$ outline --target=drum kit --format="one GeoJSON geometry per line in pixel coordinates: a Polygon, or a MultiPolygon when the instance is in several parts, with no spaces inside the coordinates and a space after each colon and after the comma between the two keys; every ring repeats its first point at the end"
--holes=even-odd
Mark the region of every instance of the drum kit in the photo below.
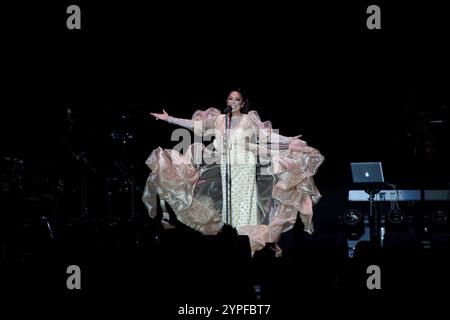
{"type": "Polygon", "coordinates": [[[5,200],[9,195],[14,193],[21,192],[24,188],[24,181],[25,164],[22,159],[10,157],[2,156],[0,159],[0,195],[1,199],[5,200]]]}
{"type": "Polygon", "coordinates": [[[57,181],[52,181],[51,164],[45,161],[32,161],[21,158],[4,156],[0,156],[0,196],[2,200],[15,199],[21,199],[30,200],[38,197],[47,198],[53,198],[56,193],[52,192],[52,188],[57,191],[59,186],[57,181]]]}
{"type": "Polygon", "coordinates": [[[109,147],[113,158],[102,164],[101,169],[90,157],[92,153],[76,151],[69,146],[69,156],[78,168],[72,172],[66,168],[63,174],[55,169],[55,160],[31,160],[21,157],[0,155],[0,207],[5,208],[13,215],[18,211],[26,219],[39,219],[47,225],[49,232],[53,237],[53,231],[49,222],[66,218],[66,208],[80,208],[75,217],[86,218],[96,218],[99,207],[92,208],[92,198],[96,198],[96,202],[103,202],[100,208],[108,215],[120,214],[120,218],[134,219],[136,212],[136,201],[140,198],[137,193],[143,191],[135,183],[135,166],[133,159],[129,159],[135,140],[135,134],[128,124],[131,116],[127,113],[122,113],[119,118],[119,125],[108,131],[109,147]],[[105,187],[92,190],[93,180],[102,182],[105,187]],[[67,188],[68,183],[74,186],[72,191],[67,188]],[[67,197],[70,192],[77,196],[67,197]],[[71,183],[65,180],[70,175],[71,183]],[[63,203],[69,198],[72,203],[63,203]]]}
{"type": "Polygon", "coordinates": [[[15,221],[22,225],[26,225],[32,222],[36,222],[43,227],[50,239],[53,239],[54,233],[51,220],[57,216],[59,208],[60,181],[54,180],[51,171],[51,167],[49,163],[45,161],[32,161],[17,157],[4,156],[0,156],[0,201],[1,211],[3,211],[7,220],[15,221]]]}
{"type": "Polygon", "coordinates": [[[137,186],[135,182],[135,165],[133,161],[130,157],[133,153],[133,148],[135,145],[135,131],[131,128],[133,127],[130,113],[126,112],[119,112],[112,121],[114,127],[109,131],[112,153],[112,159],[110,159],[110,167],[109,174],[106,178],[107,191],[106,194],[106,203],[107,211],[114,215],[121,217],[125,214],[132,220],[136,214],[136,200],[137,191],[142,193],[142,189],[137,186]]]}
{"type": "Polygon", "coordinates": [[[137,192],[142,192],[142,189],[135,184],[135,165],[132,156],[135,144],[135,134],[130,113],[126,112],[112,112],[112,119],[110,119],[109,127],[106,131],[107,135],[107,150],[108,158],[101,163],[102,168],[95,165],[95,159],[91,159],[90,156],[95,157],[92,153],[88,154],[83,152],[73,153],[73,157],[78,161],[82,170],[80,187],[81,193],[81,215],[85,217],[95,215],[94,211],[100,208],[91,209],[88,197],[92,197],[101,198],[102,203],[100,209],[106,213],[107,218],[120,219],[133,219],[135,215],[137,192]],[[104,187],[100,194],[93,192],[89,189],[92,184],[87,180],[94,179],[101,182],[104,187]]]}

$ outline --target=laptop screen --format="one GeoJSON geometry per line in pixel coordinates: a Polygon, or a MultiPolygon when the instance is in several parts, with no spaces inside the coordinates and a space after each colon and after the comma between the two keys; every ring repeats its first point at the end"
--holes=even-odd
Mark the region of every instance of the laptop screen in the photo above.
{"type": "Polygon", "coordinates": [[[359,163],[353,162],[355,163],[351,163],[352,177],[354,183],[384,183],[384,178],[383,173],[382,166],[381,162],[357,162],[359,163]]]}

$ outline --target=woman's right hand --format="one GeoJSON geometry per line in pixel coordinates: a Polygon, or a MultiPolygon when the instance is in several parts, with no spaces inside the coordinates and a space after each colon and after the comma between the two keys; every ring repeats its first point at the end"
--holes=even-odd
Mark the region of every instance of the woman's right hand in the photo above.
{"type": "Polygon", "coordinates": [[[149,113],[152,115],[156,118],[156,120],[160,119],[166,121],[168,120],[169,116],[165,111],[163,108],[163,113],[149,113]]]}

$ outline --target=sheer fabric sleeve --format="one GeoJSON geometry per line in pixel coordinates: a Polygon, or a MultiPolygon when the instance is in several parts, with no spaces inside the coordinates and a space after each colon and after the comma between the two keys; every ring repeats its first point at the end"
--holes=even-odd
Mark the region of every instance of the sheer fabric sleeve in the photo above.
{"type": "Polygon", "coordinates": [[[177,125],[188,129],[191,130],[193,129],[194,125],[193,121],[190,119],[174,118],[176,117],[169,116],[168,121],[169,123],[177,125]]]}
{"type": "Polygon", "coordinates": [[[217,118],[221,113],[218,109],[214,108],[209,108],[205,110],[199,110],[195,111],[191,119],[185,119],[169,116],[168,122],[188,129],[194,131],[194,133],[200,135],[204,132],[209,129],[213,129],[215,122],[217,118]]]}
{"type": "Polygon", "coordinates": [[[258,135],[259,143],[264,144],[270,143],[277,145],[282,145],[286,147],[296,138],[292,137],[287,137],[279,134],[273,129],[270,121],[261,121],[261,120],[257,111],[249,111],[248,115],[254,127],[258,128],[258,135]]]}

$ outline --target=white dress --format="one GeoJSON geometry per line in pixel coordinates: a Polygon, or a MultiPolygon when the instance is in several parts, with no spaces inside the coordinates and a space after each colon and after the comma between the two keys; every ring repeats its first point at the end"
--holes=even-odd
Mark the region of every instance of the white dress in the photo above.
{"type": "Polygon", "coordinates": [[[246,225],[254,225],[258,224],[257,217],[256,175],[256,162],[255,155],[251,152],[245,149],[245,140],[249,141],[253,132],[242,127],[242,123],[246,121],[247,115],[242,115],[238,117],[232,117],[231,127],[228,131],[229,135],[228,162],[230,164],[231,174],[229,172],[229,177],[231,177],[231,207],[227,217],[226,194],[226,159],[224,155],[222,157],[221,167],[222,187],[223,202],[222,211],[223,222],[230,224],[234,227],[238,227],[246,225]]]}
{"type": "MultiPolygon", "coordinates": [[[[153,150],[146,162],[151,171],[142,198],[150,216],[154,218],[157,214],[156,195],[171,206],[180,222],[204,234],[217,234],[225,222],[235,227],[240,235],[247,235],[250,241],[252,252],[263,248],[265,244],[277,242],[281,233],[291,229],[299,214],[304,226],[304,230],[309,233],[313,232],[313,206],[322,197],[315,185],[313,177],[324,160],[319,151],[307,145],[305,141],[276,134],[272,128],[270,121],[262,122],[256,110],[232,119],[229,142],[229,161],[231,169],[231,218],[227,216],[225,184],[226,170],[224,149],[225,117],[216,107],[204,110],[197,110],[190,119],[181,119],[169,117],[168,121],[191,130],[197,135],[207,136],[207,131],[214,130],[215,134],[213,158],[221,160],[219,164],[215,161],[211,164],[198,165],[193,159],[196,143],[192,144],[184,154],[176,150],[157,148],[153,150]],[[256,167],[268,164],[269,177],[256,167]],[[261,153],[269,144],[276,147],[261,153]]],[[[202,152],[208,149],[201,143],[202,152]]]]}

